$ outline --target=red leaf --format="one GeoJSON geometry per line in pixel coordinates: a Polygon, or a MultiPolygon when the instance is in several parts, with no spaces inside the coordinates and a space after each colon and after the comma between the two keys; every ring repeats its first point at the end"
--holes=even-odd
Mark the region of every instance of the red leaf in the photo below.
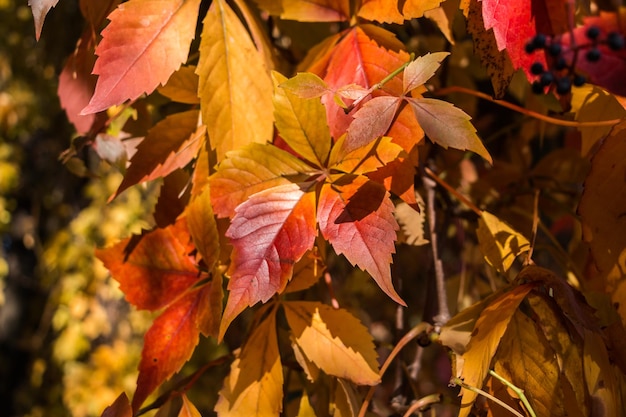
{"type": "MultiPolygon", "coordinates": [[[[622,33],[626,21],[621,19],[615,13],[601,12],[599,16],[587,17],[584,21],[585,25],[574,30],[573,32],[576,45],[580,47],[576,64],[577,69],[585,73],[590,83],[603,87],[615,94],[626,96],[626,83],[624,83],[624,75],[626,71],[626,52],[623,48],[617,51],[612,50],[605,44],[600,42],[591,44],[585,34],[589,26],[597,26],[600,30],[599,39],[604,39],[610,32],[622,33]],[[585,59],[585,55],[593,45],[600,50],[600,59],[594,63],[585,59]]],[[[565,51],[564,56],[569,63],[573,58],[574,52],[568,47],[571,42],[571,35],[567,33],[561,38],[565,51]]]]}
{"type": "Polygon", "coordinates": [[[137,146],[137,151],[130,160],[130,165],[115,195],[115,197],[129,187],[139,183],[166,176],[174,171],[187,165],[197,154],[204,140],[206,129],[203,125],[198,126],[199,111],[195,110],[172,114],[158,123],[149,131],[147,137],[137,146]]]}
{"type": "Polygon", "coordinates": [[[393,288],[390,267],[398,226],[393,214],[393,205],[388,194],[382,186],[363,177],[356,177],[352,182],[341,184],[348,176],[343,176],[336,183],[323,185],[319,198],[317,218],[322,235],[328,240],[338,254],[343,254],[352,264],[360,267],[370,274],[385,293],[399,304],[406,305],[393,288]]]}
{"type": "Polygon", "coordinates": [[[530,73],[530,67],[534,61],[546,62],[544,55],[526,54],[525,49],[525,44],[538,33],[549,35],[564,33],[568,30],[567,0],[481,0],[484,25],[486,30],[492,29],[499,51],[506,49],[515,70],[522,68],[530,80],[536,77],[530,73]]]}
{"type": "Polygon", "coordinates": [[[96,50],[98,57],[93,72],[99,75],[95,93],[87,107],[83,109],[82,114],[96,113],[129,100],[133,100],[145,93],[151,93],[160,84],[165,84],[169,77],[187,59],[190,43],[194,36],[200,0],[182,0],[165,2],[158,0],[131,0],[120,5],[109,16],[111,22],[102,32],[103,38],[96,50]]]}
{"type": "Polygon", "coordinates": [[[144,401],[154,390],[178,371],[191,356],[199,340],[198,320],[201,309],[207,302],[209,298],[209,286],[204,286],[198,289],[191,291],[170,305],[155,321],[144,337],[144,345],[137,383],[137,388],[132,403],[133,412],[136,412],[144,401]]]}
{"type": "Polygon", "coordinates": [[[96,250],[96,255],[119,283],[121,289],[125,294],[128,301],[140,309],[157,310],[167,305],[198,280],[199,276],[198,270],[188,255],[189,249],[186,244],[190,239],[186,229],[179,223],[163,229],[156,229],[139,237],[139,242],[127,253],[133,238],[126,239],[109,248],[96,250]]]}
{"type": "Polygon", "coordinates": [[[56,6],[59,0],[29,0],[28,4],[32,9],[35,25],[36,39],[39,40],[44,22],[46,16],[50,9],[56,6]]]}
{"type": "MultiPolygon", "coordinates": [[[[380,46],[359,27],[355,27],[345,32],[343,37],[335,46],[325,68],[324,80],[332,91],[350,84],[356,84],[369,88],[380,81],[408,60],[408,54],[401,52],[397,53],[380,46]]],[[[345,133],[352,120],[352,116],[345,114],[343,109],[334,102],[334,93],[328,93],[323,98],[323,102],[326,106],[327,115],[332,137],[336,139],[345,133]]],[[[384,90],[388,91],[394,95],[398,96],[402,94],[402,78],[398,76],[385,84],[384,90]]]]}
{"type": "Polygon", "coordinates": [[[293,266],[313,245],[316,234],[315,221],[315,193],[306,191],[296,184],[284,184],[255,194],[236,209],[236,214],[226,234],[231,240],[233,248],[229,273],[231,278],[228,287],[230,294],[224,313],[220,331],[221,339],[231,321],[246,307],[253,305],[260,301],[265,302],[275,294],[282,291],[293,274],[293,266]]]}
{"type": "Polygon", "coordinates": [[[106,408],[102,413],[101,417],[132,417],[132,412],[129,400],[125,393],[123,392],[115,401],[115,402],[106,408]]]}
{"type": "Polygon", "coordinates": [[[91,114],[85,115],[80,114],[81,110],[87,105],[94,91],[96,83],[97,77],[91,74],[95,61],[92,48],[84,35],[74,53],[68,59],[59,77],[58,94],[61,105],[65,111],[69,120],[74,126],[76,130],[79,134],[84,134],[88,132],[92,125],[95,119],[95,115],[91,114]]]}

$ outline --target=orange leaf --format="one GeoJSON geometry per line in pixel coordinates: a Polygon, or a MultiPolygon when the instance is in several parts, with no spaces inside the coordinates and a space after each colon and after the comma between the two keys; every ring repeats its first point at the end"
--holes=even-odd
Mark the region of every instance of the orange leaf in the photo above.
{"type": "Polygon", "coordinates": [[[403,23],[405,19],[399,11],[398,8],[398,1],[394,0],[363,0],[362,5],[358,12],[358,16],[373,21],[377,21],[383,23],[403,23]]]}
{"type": "Polygon", "coordinates": [[[189,240],[189,236],[179,223],[163,229],[156,229],[141,236],[126,239],[109,248],[96,250],[96,255],[104,264],[118,282],[128,301],[140,309],[157,310],[168,304],[198,280],[198,271],[188,254],[188,249],[185,243],[189,240]]]}
{"type": "Polygon", "coordinates": [[[139,365],[139,375],[137,381],[137,388],[132,403],[133,410],[136,412],[146,399],[154,390],[178,371],[191,356],[199,340],[198,318],[200,309],[208,300],[209,287],[203,287],[190,291],[167,307],[163,313],[158,317],[145,335],[141,361],[139,365]]]}
{"type": "Polygon", "coordinates": [[[195,72],[196,68],[195,66],[182,66],[177,71],[172,74],[165,85],[156,89],[160,94],[165,96],[176,102],[191,104],[199,104],[200,100],[197,94],[199,79],[195,72]]]}
{"type": "Polygon", "coordinates": [[[101,417],[132,417],[132,411],[129,400],[126,394],[122,392],[115,401],[115,402],[106,408],[102,413],[101,417]]]}
{"type": "Polygon", "coordinates": [[[347,173],[360,174],[364,174],[372,172],[387,165],[398,158],[403,153],[403,149],[398,145],[392,142],[392,139],[388,137],[381,137],[380,139],[352,151],[347,154],[343,152],[345,148],[343,140],[346,136],[343,136],[334,147],[329,160],[328,166],[332,169],[347,173]]]}
{"type": "Polygon", "coordinates": [[[315,226],[315,193],[306,191],[297,184],[285,184],[256,193],[236,209],[236,214],[226,234],[231,240],[233,250],[229,272],[230,280],[228,287],[230,293],[224,313],[220,330],[220,340],[233,319],[244,309],[260,301],[265,302],[275,294],[283,291],[287,283],[292,277],[294,264],[312,247],[317,233],[315,226]]]}
{"type": "Polygon", "coordinates": [[[221,162],[216,173],[210,177],[211,197],[213,208],[218,217],[232,217],[235,213],[235,208],[254,193],[279,185],[292,183],[288,178],[313,170],[310,166],[289,153],[282,150],[275,146],[269,145],[252,144],[241,149],[227,153],[228,158],[221,162]]]}
{"type": "Polygon", "coordinates": [[[157,0],[131,0],[120,5],[109,16],[111,22],[102,32],[103,38],[96,50],[98,57],[93,72],[99,76],[94,95],[82,114],[96,113],[129,100],[133,100],[145,93],[151,93],[160,84],[164,84],[175,70],[187,59],[190,43],[194,36],[200,0],[182,0],[165,2],[157,0]]]}
{"type": "Polygon", "coordinates": [[[212,271],[219,257],[220,251],[219,234],[213,212],[210,199],[210,190],[208,184],[202,193],[188,204],[186,209],[187,215],[187,223],[190,234],[195,246],[200,254],[208,270],[212,271]]]}
{"type": "Polygon", "coordinates": [[[191,110],[180,113],[176,113],[162,120],[149,130],[148,134],[137,147],[137,151],[130,160],[130,164],[122,182],[116,192],[115,197],[129,187],[133,185],[166,176],[177,169],[186,166],[197,154],[204,141],[206,129],[204,125],[198,126],[199,111],[191,110]]]}
{"type": "Polygon", "coordinates": [[[56,6],[59,0],[29,0],[27,4],[31,7],[35,23],[35,27],[36,39],[39,40],[44,22],[46,16],[50,9],[56,6]]]}
{"type": "Polygon", "coordinates": [[[201,415],[197,409],[191,401],[190,401],[185,393],[182,394],[182,399],[183,403],[180,412],[179,411],[178,417],[201,417],[201,415]]]}
{"type": "Polygon", "coordinates": [[[341,147],[344,152],[349,152],[361,147],[366,146],[377,138],[383,136],[389,129],[403,99],[392,96],[380,96],[372,99],[367,102],[353,115],[354,119],[347,130],[347,136],[341,147]]]}
{"type": "Polygon", "coordinates": [[[273,131],[272,83],[262,56],[256,49],[246,29],[233,11],[224,0],[213,1],[203,22],[203,29],[200,47],[200,59],[196,72],[199,76],[199,95],[201,99],[202,118],[207,127],[212,149],[216,149],[218,161],[223,159],[227,151],[234,150],[251,143],[263,143],[271,139],[273,131]]]}
{"type": "Polygon", "coordinates": [[[328,240],[338,254],[343,254],[352,264],[360,267],[370,274],[385,293],[399,304],[406,305],[393,288],[390,267],[395,250],[394,243],[398,226],[393,214],[393,205],[388,194],[382,186],[361,176],[353,179],[345,174],[332,184],[324,184],[319,197],[317,218],[322,235],[328,240]]]}
{"type": "Polygon", "coordinates": [[[295,20],[305,22],[326,22],[345,21],[349,19],[350,13],[350,7],[349,0],[309,0],[305,1],[295,0],[255,0],[261,8],[267,10],[274,15],[279,15],[282,19],[289,20],[295,20]]]}
{"type": "Polygon", "coordinates": [[[347,379],[357,384],[364,385],[373,385],[380,382],[376,350],[367,328],[355,317],[343,309],[336,309],[318,302],[283,302],[287,320],[297,345],[306,358],[329,375],[347,379]]]}

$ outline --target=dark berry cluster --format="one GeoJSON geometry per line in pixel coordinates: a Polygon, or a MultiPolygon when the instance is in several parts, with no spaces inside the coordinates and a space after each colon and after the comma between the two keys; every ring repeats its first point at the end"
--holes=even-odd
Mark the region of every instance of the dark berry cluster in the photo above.
{"type": "Polygon", "coordinates": [[[585,35],[589,42],[583,45],[577,45],[571,49],[574,53],[569,63],[563,55],[564,49],[558,38],[549,38],[543,34],[538,34],[526,44],[525,51],[529,54],[539,50],[545,51],[549,68],[545,68],[541,62],[536,62],[531,65],[530,72],[539,78],[532,83],[533,93],[542,94],[548,88],[554,88],[559,95],[565,95],[570,93],[572,85],[581,87],[586,81],[586,77],[576,72],[575,66],[580,51],[585,50],[584,58],[591,63],[598,62],[602,55],[600,45],[605,45],[612,50],[617,51],[623,49],[626,43],[623,34],[616,32],[611,32],[603,36],[602,31],[597,26],[591,26],[586,29],[585,35]]]}

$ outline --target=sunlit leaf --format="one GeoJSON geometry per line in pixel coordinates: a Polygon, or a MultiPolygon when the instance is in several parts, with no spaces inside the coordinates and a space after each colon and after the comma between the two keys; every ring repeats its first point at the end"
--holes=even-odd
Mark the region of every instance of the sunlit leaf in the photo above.
{"type": "Polygon", "coordinates": [[[347,136],[342,144],[342,151],[347,153],[367,145],[379,137],[383,136],[389,129],[402,101],[399,97],[389,96],[379,96],[368,101],[353,115],[354,119],[350,124],[347,130],[347,136]]]}
{"type": "Polygon", "coordinates": [[[451,53],[445,52],[440,52],[436,53],[431,53],[418,57],[405,68],[403,74],[403,88],[405,93],[406,93],[426,83],[435,73],[440,66],[441,62],[451,53]]]}
{"type": "Polygon", "coordinates": [[[376,21],[383,23],[401,23],[405,20],[398,8],[398,2],[393,0],[363,0],[362,4],[358,12],[358,16],[367,20],[376,21]]]}
{"type": "Polygon", "coordinates": [[[327,374],[346,379],[361,385],[373,385],[381,381],[378,372],[377,356],[370,333],[356,318],[344,310],[338,309],[316,302],[287,302],[283,304],[288,323],[296,342],[306,357],[327,374]]]}
{"type": "Polygon", "coordinates": [[[295,264],[292,278],[287,285],[284,291],[286,293],[301,291],[309,288],[317,283],[325,270],[324,266],[312,253],[303,257],[300,261],[295,264]]]}
{"type": "Polygon", "coordinates": [[[207,185],[203,192],[187,206],[187,223],[190,235],[208,270],[212,271],[219,257],[220,247],[219,238],[219,234],[214,216],[210,198],[210,190],[207,185]]]}
{"type": "Polygon", "coordinates": [[[507,272],[513,263],[517,256],[530,250],[530,243],[525,237],[495,216],[487,212],[483,212],[479,222],[477,232],[480,248],[488,263],[501,273],[507,272]]]}
{"type": "Polygon", "coordinates": [[[200,48],[200,59],[196,72],[199,76],[199,96],[201,100],[202,118],[207,127],[212,148],[216,150],[219,162],[223,159],[227,151],[236,149],[250,143],[264,143],[271,138],[273,128],[272,83],[262,58],[239,19],[224,0],[215,0],[211,5],[203,23],[203,30],[200,48]]]}
{"type": "Polygon", "coordinates": [[[274,312],[254,328],[245,344],[239,357],[232,363],[230,375],[224,380],[224,385],[220,393],[215,409],[219,417],[260,416],[274,416],[279,415],[282,409],[283,389],[283,374],[278,347],[276,327],[276,316],[274,312]]]}
{"type": "Polygon", "coordinates": [[[403,236],[401,241],[410,245],[417,246],[428,244],[429,242],[425,237],[425,210],[424,203],[420,197],[418,201],[418,210],[412,207],[407,202],[402,202],[396,205],[395,216],[400,226],[403,236]]]}
{"type": "MultiPolygon", "coordinates": [[[[390,268],[398,226],[393,215],[393,206],[388,194],[383,187],[362,177],[358,177],[350,182],[342,184],[338,183],[324,185],[319,196],[317,218],[323,237],[328,240],[338,254],[343,254],[353,264],[368,272],[387,295],[400,304],[405,304],[393,287],[390,268]]],[[[348,177],[344,176],[340,181],[348,177]]]]}
{"type": "Polygon", "coordinates": [[[137,148],[137,151],[130,160],[130,165],[116,193],[118,195],[129,187],[142,182],[148,181],[165,176],[177,169],[185,166],[195,158],[200,148],[204,142],[206,129],[204,125],[198,125],[199,112],[194,110],[177,113],[167,117],[152,128],[137,148]]]}
{"type": "Polygon", "coordinates": [[[47,14],[51,8],[55,7],[59,0],[29,0],[27,4],[31,7],[34,19],[36,39],[39,40],[43,26],[45,18],[47,14]]]}
{"type": "MultiPolygon", "coordinates": [[[[491,365],[492,360],[511,319],[521,302],[535,285],[529,284],[520,285],[501,295],[490,303],[481,313],[475,324],[471,338],[463,355],[464,362],[461,376],[466,384],[476,387],[482,387],[491,365]]],[[[467,417],[478,394],[468,389],[461,389],[462,398],[461,402],[462,406],[459,415],[461,417],[467,417]]]]}
{"type": "Polygon", "coordinates": [[[329,91],[329,88],[323,80],[315,74],[308,72],[300,72],[294,77],[282,80],[278,86],[283,89],[301,98],[308,99],[322,96],[329,91]]]}
{"type": "Polygon", "coordinates": [[[346,148],[343,144],[344,136],[337,143],[333,148],[329,161],[329,167],[336,170],[348,173],[363,174],[371,172],[387,165],[398,158],[404,152],[400,146],[393,143],[391,138],[387,137],[382,137],[378,140],[374,141],[347,153],[345,152],[346,148]]]}
{"type": "Polygon", "coordinates": [[[428,11],[437,8],[442,2],[442,0],[407,0],[404,4],[402,9],[402,13],[405,19],[408,20],[421,17],[428,11]]]}
{"type": "Polygon", "coordinates": [[[315,226],[315,193],[303,189],[297,184],[285,184],[255,194],[236,209],[236,214],[226,234],[233,246],[231,260],[228,303],[225,308],[220,331],[220,337],[224,334],[230,323],[242,310],[260,301],[265,302],[274,295],[282,291],[292,276],[294,264],[301,259],[305,252],[311,249],[317,232],[315,226]]]}
{"type": "Polygon", "coordinates": [[[184,364],[191,356],[199,340],[198,314],[203,304],[207,302],[207,287],[205,286],[187,293],[167,307],[163,313],[158,317],[145,335],[141,361],[139,365],[139,374],[137,382],[137,388],[132,403],[135,413],[148,396],[152,392],[175,373],[179,371],[184,364]]]}
{"type": "Polygon", "coordinates": [[[178,417],[201,417],[200,413],[191,401],[188,399],[187,395],[183,393],[182,395],[182,399],[183,403],[180,412],[179,411],[178,417]]]}
{"type": "Polygon", "coordinates": [[[303,22],[331,22],[348,20],[350,13],[350,9],[349,0],[309,0],[305,1],[295,0],[255,0],[261,8],[268,10],[272,14],[277,15],[286,20],[295,20],[303,22]]]}
{"type": "Polygon", "coordinates": [[[131,0],[120,5],[109,16],[111,22],[102,32],[103,39],[95,50],[98,57],[93,72],[99,76],[94,95],[88,106],[83,109],[82,114],[95,113],[136,98],[145,93],[151,93],[160,84],[165,84],[171,74],[187,60],[190,43],[195,34],[195,23],[198,13],[200,0],[181,0],[164,2],[160,0],[131,0]]]}
{"type": "Polygon", "coordinates": [[[470,116],[452,104],[441,100],[426,98],[407,98],[410,104],[420,125],[431,140],[446,149],[450,147],[462,150],[469,150],[476,153],[492,164],[493,160],[479,138],[476,134],[476,131],[470,121],[470,116]]]}
{"type": "Polygon", "coordinates": [[[135,238],[139,241],[134,245],[135,239],[126,239],[109,248],[96,250],[96,255],[119,283],[121,289],[130,303],[141,309],[154,310],[160,309],[171,302],[185,290],[198,280],[198,271],[188,254],[186,245],[178,239],[189,240],[189,235],[178,225],[173,225],[164,229],[157,229],[135,238]]]}
{"type": "Polygon", "coordinates": [[[273,96],[275,124],[283,140],[298,154],[320,167],[324,166],[330,150],[331,141],[329,129],[326,120],[326,114],[325,109],[320,100],[316,97],[308,99],[299,97],[280,86],[288,79],[275,71],[273,75],[275,91],[273,96]]]}
{"type": "Polygon", "coordinates": [[[257,192],[280,185],[291,183],[290,179],[307,172],[311,172],[312,168],[304,162],[275,146],[252,144],[241,149],[227,153],[228,158],[222,161],[216,173],[210,177],[211,199],[215,213],[220,217],[233,217],[236,207],[246,201],[248,197],[257,192]]]}
{"type": "Polygon", "coordinates": [[[198,97],[198,84],[199,80],[198,76],[195,72],[196,68],[195,66],[182,66],[172,74],[165,85],[157,89],[158,92],[176,102],[191,104],[196,104],[200,103],[200,99],[198,97]]]}

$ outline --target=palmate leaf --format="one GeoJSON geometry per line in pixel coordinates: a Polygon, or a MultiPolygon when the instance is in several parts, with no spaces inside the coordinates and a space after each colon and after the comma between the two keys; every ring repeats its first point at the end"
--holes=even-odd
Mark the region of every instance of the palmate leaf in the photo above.
{"type": "Polygon", "coordinates": [[[451,53],[445,52],[439,52],[437,53],[428,53],[425,55],[418,57],[405,68],[403,74],[403,87],[405,94],[414,89],[425,84],[435,73],[440,66],[441,62],[451,53]]]}
{"type": "Polygon", "coordinates": [[[296,152],[304,158],[314,163],[319,167],[323,166],[327,159],[331,144],[330,132],[326,120],[326,111],[319,98],[304,99],[279,86],[288,79],[277,72],[272,72],[275,90],[273,99],[274,107],[275,124],[283,140],[296,152]]]}
{"type": "Polygon", "coordinates": [[[282,409],[283,393],[283,371],[280,359],[276,326],[276,310],[273,310],[261,323],[254,327],[241,352],[240,356],[231,364],[231,371],[224,381],[224,385],[220,393],[215,409],[219,417],[260,416],[279,416],[282,409]]]}
{"type": "Polygon", "coordinates": [[[476,134],[476,130],[470,122],[470,116],[452,104],[441,100],[426,98],[407,98],[421,127],[429,138],[434,142],[446,149],[450,147],[462,150],[469,150],[474,152],[481,156],[491,164],[493,160],[479,138],[476,134]]]}
{"type": "Polygon", "coordinates": [[[367,102],[353,115],[354,119],[347,130],[347,136],[342,145],[343,152],[350,152],[356,149],[367,145],[379,137],[383,136],[389,129],[402,101],[401,97],[387,96],[381,96],[372,99],[367,102]]]}
{"type": "Polygon", "coordinates": [[[385,293],[399,304],[406,305],[393,287],[390,268],[398,226],[393,214],[393,205],[384,187],[362,176],[343,175],[331,184],[323,184],[318,203],[317,220],[323,236],[333,247],[338,254],[342,254],[354,265],[358,266],[370,274],[385,293]]]}
{"type": "Polygon", "coordinates": [[[312,171],[309,165],[289,153],[271,145],[252,144],[243,148],[228,153],[226,159],[221,162],[216,173],[211,176],[209,180],[211,191],[211,199],[214,211],[218,217],[233,217],[237,206],[246,201],[248,197],[257,192],[280,185],[291,183],[290,178],[312,171]]]}
{"type": "Polygon", "coordinates": [[[215,0],[211,5],[203,23],[203,29],[200,47],[200,59],[196,72],[199,77],[199,93],[203,122],[207,125],[211,146],[217,152],[218,162],[223,159],[227,151],[239,148],[250,143],[263,143],[272,138],[273,126],[272,84],[262,56],[256,49],[245,28],[233,11],[224,0],[215,0]]]}
{"type": "Polygon", "coordinates": [[[83,109],[82,114],[96,113],[129,100],[133,100],[145,93],[151,93],[160,84],[165,84],[170,76],[187,58],[191,41],[195,33],[195,24],[198,15],[200,0],[179,0],[175,1],[153,0],[131,0],[120,5],[109,16],[111,22],[102,32],[103,39],[95,50],[98,57],[93,72],[99,76],[94,95],[87,106],[83,109]]]}
{"type": "Polygon", "coordinates": [[[233,246],[230,269],[229,294],[220,329],[220,340],[230,323],[240,312],[260,301],[265,302],[274,295],[282,291],[293,274],[294,265],[312,247],[317,233],[315,225],[315,193],[292,183],[282,185],[259,192],[237,207],[236,213],[226,234],[233,246]]]}
{"type": "Polygon", "coordinates": [[[295,342],[303,355],[327,374],[346,379],[361,385],[373,385],[380,382],[376,352],[371,336],[366,328],[354,316],[342,309],[334,309],[329,306],[316,302],[286,302],[282,305],[295,342]]]}

